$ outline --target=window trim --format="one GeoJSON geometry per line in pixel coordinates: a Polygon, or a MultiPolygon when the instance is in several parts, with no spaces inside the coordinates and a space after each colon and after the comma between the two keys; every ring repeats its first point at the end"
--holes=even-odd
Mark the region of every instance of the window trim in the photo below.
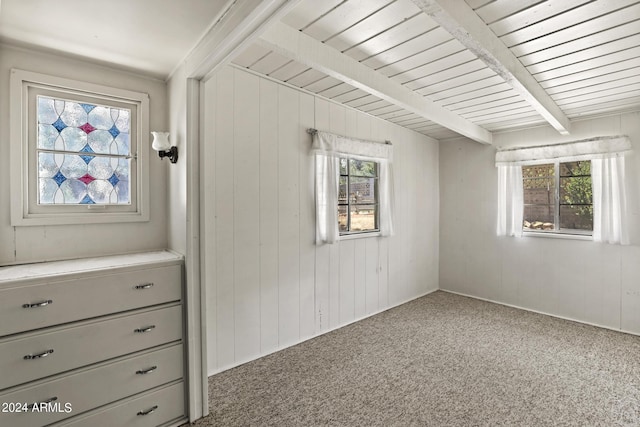
{"type": "Polygon", "coordinates": [[[149,221],[149,98],[148,94],[22,70],[12,69],[10,81],[10,138],[12,142],[10,152],[11,226],[19,226],[136,222],[149,221]],[[136,151],[131,154],[138,159],[132,162],[131,174],[135,174],[135,194],[131,191],[132,203],[136,205],[134,210],[124,211],[116,209],[110,209],[105,205],[89,205],[81,212],[69,212],[68,206],[60,205],[46,206],[46,212],[41,212],[40,206],[35,212],[30,204],[36,199],[32,198],[34,174],[33,166],[29,163],[31,158],[29,136],[29,108],[29,96],[30,88],[57,92],[62,97],[80,97],[109,100],[130,105],[133,111],[137,111],[137,121],[130,134],[136,133],[136,151]]]}
{"type": "MultiPolygon", "coordinates": [[[[354,178],[372,178],[376,180],[374,192],[375,217],[374,222],[376,228],[371,230],[357,231],[340,231],[340,227],[338,223],[338,239],[344,239],[362,237],[370,237],[382,234],[381,233],[380,226],[380,213],[379,184],[380,162],[375,160],[366,159],[365,162],[374,162],[376,173],[374,177],[371,177],[355,175],[354,178]]],[[[357,156],[341,155],[339,160],[346,159],[347,161],[347,174],[343,175],[338,169],[338,184],[341,177],[347,177],[347,192],[349,191],[351,174],[350,171],[350,162],[353,160],[362,160],[357,156]]],[[[347,220],[348,228],[350,228],[351,218],[351,204],[349,195],[347,193],[347,203],[340,203],[339,196],[338,199],[337,209],[341,206],[347,206],[347,220]]],[[[361,203],[361,205],[372,205],[372,203],[361,203]]]]}
{"type": "MultiPolygon", "coordinates": [[[[547,163],[540,163],[554,165],[554,228],[553,230],[526,230],[523,221],[522,230],[523,235],[540,237],[549,236],[571,238],[578,238],[592,240],[593,232],[593,225],[591,230],[572,229],[566,228],[560,228],[560,208],[562,205],[560,202],[560,174],[560,165],[563,163],[572,163],[572,161],[551,160],[547,163]]],[[[591,163],[591,159],[586,160],[578,160],[582,163],[587,161],[591,163]]],[[[524,178],[523,176],[523,199],[524,197],[524,178]]],[[[523,212],[526,205],[523,200],[523,212]]],[[[520,167],[525,167],[530,165],[523,165],[520,167]]],[[[590,205],[593,206],[593,199],[590,205]]]]}

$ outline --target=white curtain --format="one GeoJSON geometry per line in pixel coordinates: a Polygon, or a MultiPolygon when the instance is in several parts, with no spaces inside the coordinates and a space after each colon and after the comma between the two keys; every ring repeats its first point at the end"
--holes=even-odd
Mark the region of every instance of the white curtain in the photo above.
{"type": "Polygon", "coordinates": [[[498,168],[498,202],[497,225],[497,236],[509,236],[522,237],[523,211],[523,192],[522,167],[518,165],[500,165],[498,168]]]}
{"type": "Polygon", "coordinates": [[[337,241],[339,235],[338,220],[338,193],[339,157],[327,154],[320,154],[316,153],[315,159],[316,171],[316,186],[315,190],[316,200],[316,243],[333,243],[337,241]]]}
{"type": "Polygon", "coordinates": [[[380,235],[385,236],[393,235],[393,217],[394,193],[392,162],[392,145],[381,143],[350,138],[325,132],[315,132],[313,139],[312,152],[315,156],[316,176],[315,186],[316,210],[316,244],[337,242],[339,236],[338,213],[339,157],[349,157],[378,162],[379,166],[378,188],[379,206],[379,219],[380,235]]]}
{"type": "Polygon", "coordinates": [[[614,155],[606,158],[594,159],[591,163],[591,168],[593,192],[593,240],[599,242],[605,242],[613,244],[629,244],[626,216],[625,173],[624,156],[614,155]]]}

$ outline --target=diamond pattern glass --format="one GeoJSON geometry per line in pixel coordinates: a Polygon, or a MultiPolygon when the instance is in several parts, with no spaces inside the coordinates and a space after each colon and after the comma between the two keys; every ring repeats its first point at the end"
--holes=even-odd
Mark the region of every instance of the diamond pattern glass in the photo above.
{"type": "Polygon", "coordinates": [[[37,104],[38,132],[37,138],[38,186],[38,203],[46,205],[59,204],[63,205],[102,204],[125,205],[130,203],[130,173],[131,163],[130,140],[130,110],[39,96],[37,104]]]}

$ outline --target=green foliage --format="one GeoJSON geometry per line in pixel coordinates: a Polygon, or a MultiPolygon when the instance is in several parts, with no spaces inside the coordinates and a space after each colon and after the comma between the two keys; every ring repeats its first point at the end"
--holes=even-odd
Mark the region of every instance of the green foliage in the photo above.
{"type": "Polygon", "coordinates": [[[375,162],[359,160],[357,159],[351,159],[349,163],[350,165],[350,175],[357,176],[364,176],[371,177],[376,176],[376,166],[375,162]]]}
{"type": "MultiPolygon", "coordinates": [[[[575,204],[592,203],[592,180],[590,174],[590,161],[571,163],[566,177],[562,180],[561,184],[563,196],[563,203],[572,205],[575,204]]],[[[593,214],[593,205],[587,206],[576,206],[576,215],[581,216],[586,216],[591,217],[593,214]]]]}
{"type": "Polygon", "coordinates": [[[544,165],[523,166],[522,170],[523,176],[523,185],[525,190],[542,189],[546,189],[551,192],[554,187],[554,164],[542,164],[544,165]]]}

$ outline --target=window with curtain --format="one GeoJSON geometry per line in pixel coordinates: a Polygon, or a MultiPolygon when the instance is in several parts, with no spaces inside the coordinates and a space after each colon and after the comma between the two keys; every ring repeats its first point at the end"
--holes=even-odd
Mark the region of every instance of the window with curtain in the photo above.
{"type": "Polygon", "coordinates": [[[628,244],[626,216],[626,199],[624,157],[631,151],[630,141],[624,136],[597,138],[570,143],[499,151],[496,155],[496,166],[498,170],[498,213],[497,235],[519,237],[528,232],[592,235],[594,241],[628,244]]]}
{"type": "Polygon", "coordinates": [[[312,152],[315,157],[316,235],[316,244],[336,242],[342,236],[365,236],[376,233],[382,236],[393,235],[393,186],[392,163],[392,145],[355,139],[324,132],[314,132],[312,152]]]}

